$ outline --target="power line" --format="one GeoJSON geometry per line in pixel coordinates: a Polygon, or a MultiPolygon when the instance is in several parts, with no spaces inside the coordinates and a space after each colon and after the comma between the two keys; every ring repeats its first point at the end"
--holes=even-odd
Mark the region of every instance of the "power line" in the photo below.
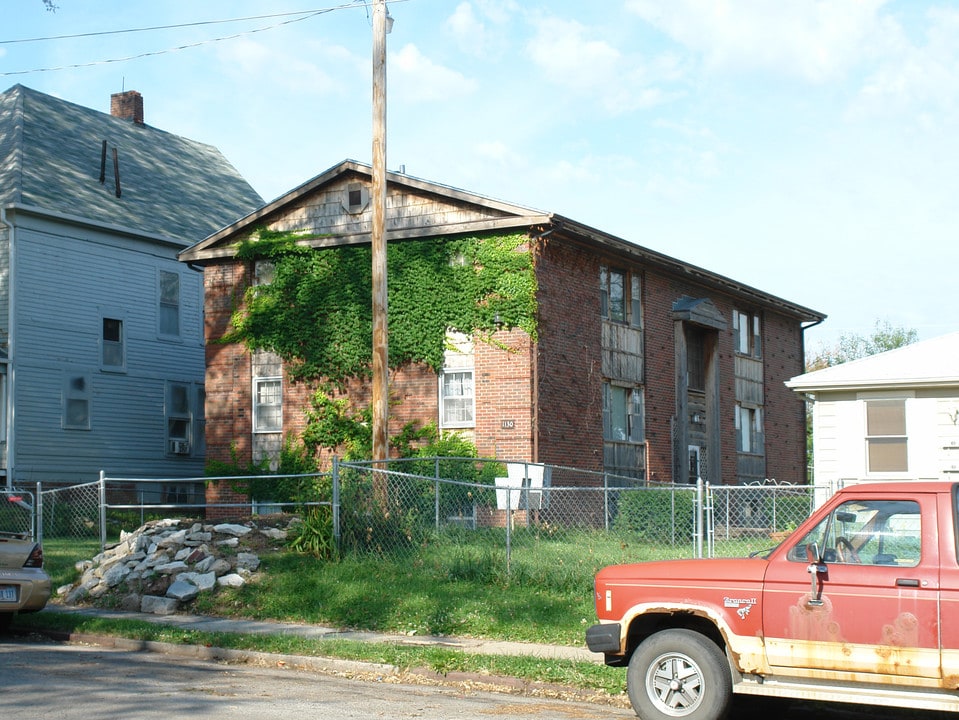
{"type": "MultiPolygon", "coordinates": [[[[191,27],[253,20],[295,16],[289,20],[223,37],[214,38],[156,51],[150,51],[124,57],[59,66],[26,70],[0,72],[0,76],[9,76],[30,74],[40,72],[52,72],[129,61],[193,48],[208,44],[230,40],[292,24],[334,11],[369,5],[368,0],[354,0],[354,2],[324,9],[255,16],[240,18],[197,22],[159,26],[46,37],[14,40],[0,40],[0,44],[22,43],[90,37],[191,27]]],[[[395,2],[404,2],[407,0],[391,0],[395,2]]]]}
{"type": "Polygon", "coordinates": [[[359,3],[355,2],[350,4],[326,9],[300,11],[226,19],[164,25],[93,32],[42,37],[0,40],[0,45],[39,42],[68,39],[76,39],[81,38],[154,31],[159,30],[174,29],[257,20],[303,15],[309,17],[314,15],[355,6],[359,4],[367,5],[367,2],[359,3]]]}

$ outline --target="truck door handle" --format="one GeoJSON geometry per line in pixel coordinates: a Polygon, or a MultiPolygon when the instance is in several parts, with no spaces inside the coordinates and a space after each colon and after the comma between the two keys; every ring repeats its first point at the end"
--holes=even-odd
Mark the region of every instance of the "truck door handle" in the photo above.
{"type": "Polygon", "coordinates": [[[920,582],[918,579],[910,578],[900,578],[896,580],[896,586],[907,587],[920,587],[920,582]]]}

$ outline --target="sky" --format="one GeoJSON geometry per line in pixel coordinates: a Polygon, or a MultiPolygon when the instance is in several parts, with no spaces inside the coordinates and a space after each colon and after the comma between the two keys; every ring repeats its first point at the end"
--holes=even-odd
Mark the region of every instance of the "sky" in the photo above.
{"type": "MultiPolygon", "coordinates": [[[[545,212],[559,214],[825,314],[827,321],[806,331],[807,351],[830,348],[844,335],[871,336],[878,323],[915,330],[923,340],[959,330],[959,315],[951,310],[959,265],[959,3],[941,0],[398,0],[387,3],[394,25],[387,39],[387,167],[417,177],[545,212]]],[[[146,124],[217,147],[266,201],[274,199],[346,159],[372,162],[372,8],[368,3],[330,0],[56,0],[52,13],[42,0],[14,0],[5,9],[0,38],[0,90],[19,84],[107,113],[111,94],[129,89],[143,93],[146,124]]]]}

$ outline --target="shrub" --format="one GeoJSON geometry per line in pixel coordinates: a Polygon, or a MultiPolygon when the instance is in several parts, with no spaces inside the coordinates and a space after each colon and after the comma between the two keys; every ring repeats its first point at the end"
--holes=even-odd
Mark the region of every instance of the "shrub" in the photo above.
{"type": "Polygon", "coordinates": [[[614,530],[635,536],[646,542],[685,542],[691,537],[694,527],[693,523],[694,497],[692,492],[650,488],[638,488],[621,492],[618,501],[618,513],[614,522],[614,530]]]}

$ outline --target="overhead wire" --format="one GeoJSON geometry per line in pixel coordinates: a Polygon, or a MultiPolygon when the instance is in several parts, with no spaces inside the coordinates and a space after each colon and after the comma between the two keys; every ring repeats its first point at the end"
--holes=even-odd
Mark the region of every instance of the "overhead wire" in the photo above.
{"type": "MultiPolygon", "coordinates": [[[[239,18],[195,22],[147,27],[43,37],[6,40],[0,40],[0,45],[92,37],[182,28],[293,16],[297,17],[270,25],[216,38],[211,38],[166,49],[140,53],[124,57],[27,70],[9,71],[0,71],[0,76],[24,75],[40,72],[52,72],[129,61],[193,48],[208,44],[225,41],[270,30],[302,21],[324,14],[340,10],[369,5],[368,0],[355,0],[347,4],[316,10],[280,13],[239,18]]],[[[390,0],[394,2],[404,2],[408,0],[390,0]]]]}

